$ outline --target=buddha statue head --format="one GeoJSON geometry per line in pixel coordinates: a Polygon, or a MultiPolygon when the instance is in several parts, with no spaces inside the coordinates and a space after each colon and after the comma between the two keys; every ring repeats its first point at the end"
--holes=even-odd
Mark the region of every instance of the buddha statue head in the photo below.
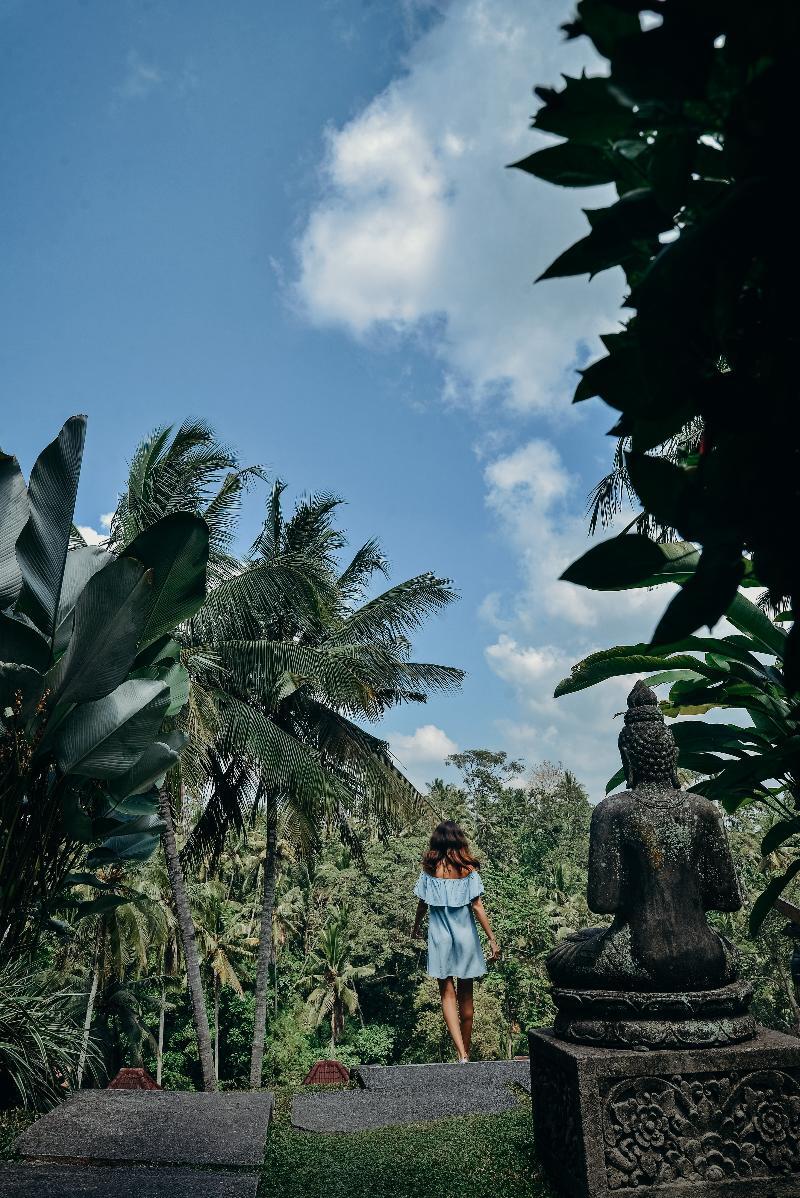
{"type": "Polygon", "coordinates": [[[665,725],[664,718],[659,708],[656,694],[640,679],[632,689],[627,700],[628,709],[624,718],[625,724],[619,736],[618,742],[626,783],[630,789],[642,784],[660,785],[665,789],[678,789],[680,785],[676,772],[677,750],[672,732],[665,725]]]}

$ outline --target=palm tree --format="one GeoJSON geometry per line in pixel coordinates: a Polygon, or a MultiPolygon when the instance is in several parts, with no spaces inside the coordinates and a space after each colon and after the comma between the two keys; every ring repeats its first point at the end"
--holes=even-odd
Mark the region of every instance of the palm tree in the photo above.
{"type": "Polygon", "coordinates": [[[150,946],[157,960],[159,969],[157,976],[159,985],[158,1012],[158,1027],[156,1039],[156,1081],[159,1086],[162,1081],[166,1012],[174,1008],[167,1001],[168,987],[174,987],[183,980],[178,929],[173,902],[173,898],[166,863],[157,858],[152,858],[137,874],[137,888],[148,896],[158,907],[163,917],[159,933],[150,946]]]}
{"type": "Polygon", "coordinates": [[[82,1044],[77,1068],[76,1085],[80,1086],[90,1046],[91,1030],[99,1006],[108,1014],[115,1014],[136,1055],[140,1041],[150,1035],[138,1019],[138,1005],[131,997],[128,983],[148,972],[150,952],[165,943],[169,936],[170,920],[169,913],[158,900],[145,869],[133,877],[127,877],[119,866],[97,872],[104,891],[98,899],[94,886],[80,885],[73,888],[72,909],[80,918],[75,935],[63,945],[59,960],[60,971],[66,973],[76,970],[90,951],[92,963],[88,993],[83,1022],[82,1044]]]}
{"type": "Polygon", "coordinates": [[[294,886],[277,896],[273,911],[271,935],[271,961],[273,972],[274,1004],[274,1013],[278,1014],[278,958],[281,950],[291,938],[298,934],[305,909],[303,894],[299,887],[294,886]]]}
{"type": "MultiPolygon", "coordinates": [[[[358,822],[368,825],[376,835],[399,829],[418,811],[423,799],[394,765],[386,742],[366,731],[356,720],[378,721],[388,708],[405,701],[424,701],[428,692],[458,687],[464,674],[454,668],[411,662],[409,634],[430,614],[448,605],[455,597],[448,581],[425,573],[366,600],[374,574],[387,572],[387,564],[376,541],[365,543],[342,571],[337,560],[346,540],[332,520],[341,501],[327,494],[301,500],[290,519],[284,519],[281,498],[285,487],[278,481],[272,489],[264,526],[247,559],[250,569],[282,569],[285,562],[301,562],[315,584],[316,605],[251,608],[247,640],[228,638],[223,610],[208,638],[229,665],[233,684],[220,699],[224,727],[217,741],[221,769],[244,768],[235,785],[216,785],[187,846],[188,856],[202,855],[218,847],[231,829],[242,830],[253,802],[265,812],[266,838],[250,1082],[253,1088],[261,1086],[280,820],[303,856],[313,852],[323,831],[335,829],[345,842],[359,849],[358,822]],[[241,784],[245,775],[250,777],[249,793],[241,784]]],[[[204,622],[213,606],[213,594],[195,622],[204,622]]]]}
{"type": "Polygon", "coordinates": [[[224,721],[220,703],[231,674],[231,647],[225,655],[214,650],[214,630],[224,612],[226,633],[234,640],[248,635],[251,608],[284,603],[299,609],[313,592],[301,563],[283,562],[277,569],[252,563],[243,569],[230,550],[242,497],[253,479],[261,476],[260,467],[241,468],[232,452],[217,441],[211,429],[201,422],[187,421],[176,430],[171,426],[157,429],[137,447],[111,526],[110,547],[121,550],[160,516],[183,510],[202,516],[209,528],[208,609],[202,619],[190,622],[176,633],[181,663],[189,673],[188,701],[178,720],[188,739],[179,766],[172,770],[160,792],[159,813],[164,825],[162,839],[186,971],[204,1090],[216,1088],[211,1040],[194,929],[178,848],[174,814],[183,810],[186,792],[200,797],[207,789],[228,785],[238,777],[241,788],[248,780],[230,759],[224,766],[213,749],[224,721]]]}
{"type": "Polygon", "coordinates": [[[348,917],[346,911],[334,908],[320,935],[319,942],[307,965],[306,977],[311,989],[307,999],[308,1005],[317,1026],[326,1019],[330,1020],[331,1034],[330,1048],[332,1055],[344,1029],[346,1013],[352,1016],[361,1011],[355,982],[375,974],[374,966],[354,966],[351,960],[352,947],[348,927],[348,917]]]}
{"type": "Polygon", "coordinates": [[[241,998],[243,989],[236,971],[238,960],[254,955],[246,946],[246,927],[243,921],[240,904],[232,900],[221,879],[209,879],[195,888],[193,907],[195,922],[204,960],[212,972],[214,1023],[214,1069],[219,1081],[219,1052],[220,1030],[219,1003],[221,986],[229,986],[241,998]]]}

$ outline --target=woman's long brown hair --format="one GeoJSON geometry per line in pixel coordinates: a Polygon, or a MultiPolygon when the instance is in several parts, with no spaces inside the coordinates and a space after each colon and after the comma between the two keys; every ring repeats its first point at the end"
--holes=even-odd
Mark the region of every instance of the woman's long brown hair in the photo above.
{"type": "Polygon", "coordinates": [[[460,873],[467,873],[479,867],[479,862],[471,851],[466,836],[458,824],[451,820],[444,820],[436,827],[431,836],[429,847],[423,858],[422,867],[427,874],[434,875],[438,864],[446,862],[460,873]]]}

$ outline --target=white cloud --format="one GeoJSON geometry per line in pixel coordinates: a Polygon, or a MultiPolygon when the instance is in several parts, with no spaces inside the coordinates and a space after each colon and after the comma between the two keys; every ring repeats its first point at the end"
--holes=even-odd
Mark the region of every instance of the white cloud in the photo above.
{"type": "Polygon", "coordinates": [[[154,63],[145,61],[135,50],[131,50],[127,58],[126,73],[122,81],[115,90],[116,96],[121,99],[128,100],[144,99],[167,81],[164,72],[154,63]]]}
{"type": "Polygon", "coordinates": [[[107,534],[102,533],[90,526],[82,526],[78,525],[77,529],[87,544],[90,545],[105,544],[107,540],[107,534]]]}
{"type": "MultiPolygon", "coordinates": [[[[635,634],[638,639],[649,639],[657,612],[663,609],[667,589],[596,593],[559,580],[566,566],[590,547],[581,484],[566,469],[555,447],[547,441],[535,438],[506,455],[494,459],[485,468],[486,500],[518,558],[523,587],[514,600],[516,619],[523,630],[538,632],[544,618],[578,628],[595,629],[602,624],[605,633],[623,634],[626,642],[635,634]]],[[[500,601],[495,598],[488,608],[496,616],[500,601]]],[[[627,514],[619,517],[619,528],[631,517],[627,514]]]]}
{"type": "Polygon", "coordinates": [[[106,513],[100,515],[100,524],[103,529],[110,530],[114,515],[114,511],[106,513]]]}
{"type": "MultiPolygon", "coordinates": [[[[595,688],[555,700],[554,687],[570,673],[571,666],[591,652],[611,645],[647,641],[674,587],[618,592],[595,592],[558,580],[565,567],[590,546],[583,504],[583,485],[566,469],[555,447],[549,441],[535,438],[485,465],[486,501],[519,562],[519,588],[508,597],[492,592],[480,609],[498,635],[483,651],[489,668],[508,685],[521,718],[496,722],[497,731],[512,750],[536,759],[546,756],[564,761],[598,795],[619,764],[615,745],[619,724],[613,717],[625,708],[625,699],[637,675],[609,680],[595,688]]],[[[627,514],[618,518],[620,527],[631,517],[627,514]]]]}
{"type": "Polygon", "coordinates": [[[487,647],[485,653],[490,668],[510,685],[521,715],[518,720],[500,719],[495,722],[497,732],[512,753],[523,754],[530,762],[545,759],[563,762],[587,786],[592,797],[602,797],[607,780],[620,768],[616,742],[621,724],[618,715],[625,710],[627,695],[638,675],[608,680],[599,687],[557,699],[553,695],[556,684],[569,673],[571,666],[583,653],[548,646],[540,647],[520,643],[502,635],[496,643],[487,647]]]}
{"type": "Polygon", "coordinates": [[[396,733],[388,732],[387,737],[392,753],[396,759],[400,769],[407,774],[415,785],[421,788],[431,781],[433,776],[442,772],[445,767],[445,758],[458,751],[458,745],[440,728],[432,723],[418,727],[412,734],[396,733]]]}
{"type": "Polygon", "coordinates": [[[555,672],[568,672],[570,663],[569,656],[561,649],[550,646],[537,647],[529,646],[520,646],[513,638],[506,634],[501,634],[497,642],[486,649],[486,657],[495,673],[518,686],[540,685],[543,680],[550,679],[555,672]]]}
{"type": "MultiPolygon", "coordinates": [[[[320,196],[297,243],[296,296],[309,319],[322,325],[338,325],[359,338],[383,327],[424,338],[443,364],[442,395],[449,402],[503,400],[513,410],[547,409],[564,400],[564,380],[582,345],[610,325],[620,297],[621,278],[605,274],[589,288],[584,279],[547,282],[533,289],[532,281],[557,253],[586,231],[578,200],[570,193],[565,203],[555,188],[503,167],[546,143],[528,131],[532,83],[557,82],[562,70],[577,72],[586,61],[587,49],[578,43],[564,43],[557,28],[570,5],[553,0],[532,7],[528,0],[453,0],[437,23],[412,45],[404,73],[344,127],[329,130],[320,196]]],[[[582,197],[591,207],[599,193],[582,197]]]]}

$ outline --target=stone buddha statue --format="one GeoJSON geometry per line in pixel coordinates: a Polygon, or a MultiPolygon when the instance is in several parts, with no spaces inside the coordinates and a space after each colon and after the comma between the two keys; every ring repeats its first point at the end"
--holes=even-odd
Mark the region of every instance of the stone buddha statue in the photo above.
{"type": "Polygon", "coordinates": [[[692,1034],[704,1038],[700,1022],[738,1016],[739,1024],[718,1030],[722,1040],[743,1039],[752,1034],[752,1020],[744,1017],[749,1003],[750,987],[735,984],[738,976],[735,951],[728,940],[708,926],[706,911],[737,911],[743,903],[721,815],[711,801],[681,789],[676,774],[677,751],[672,733],[665,725],[655,693],[640,680],[631,691],[619,745],[628,789],[605,798],[593,811],[590,835],[588,905],[596,913],[613,915],[610,927],[582,929],[559,943],[546,960],[560,1017],[555,1027],[568,1037],[610,1042],[606,1022],[615,1011],[631,1020],[647,1008],[651,1018],[656,1014],[693,1018],[698,1026],[692,1034]],[[581,1018],[595,1020],[594,1031],[587,1023],[581,1036],[576,1031],[581,1018]]]}

